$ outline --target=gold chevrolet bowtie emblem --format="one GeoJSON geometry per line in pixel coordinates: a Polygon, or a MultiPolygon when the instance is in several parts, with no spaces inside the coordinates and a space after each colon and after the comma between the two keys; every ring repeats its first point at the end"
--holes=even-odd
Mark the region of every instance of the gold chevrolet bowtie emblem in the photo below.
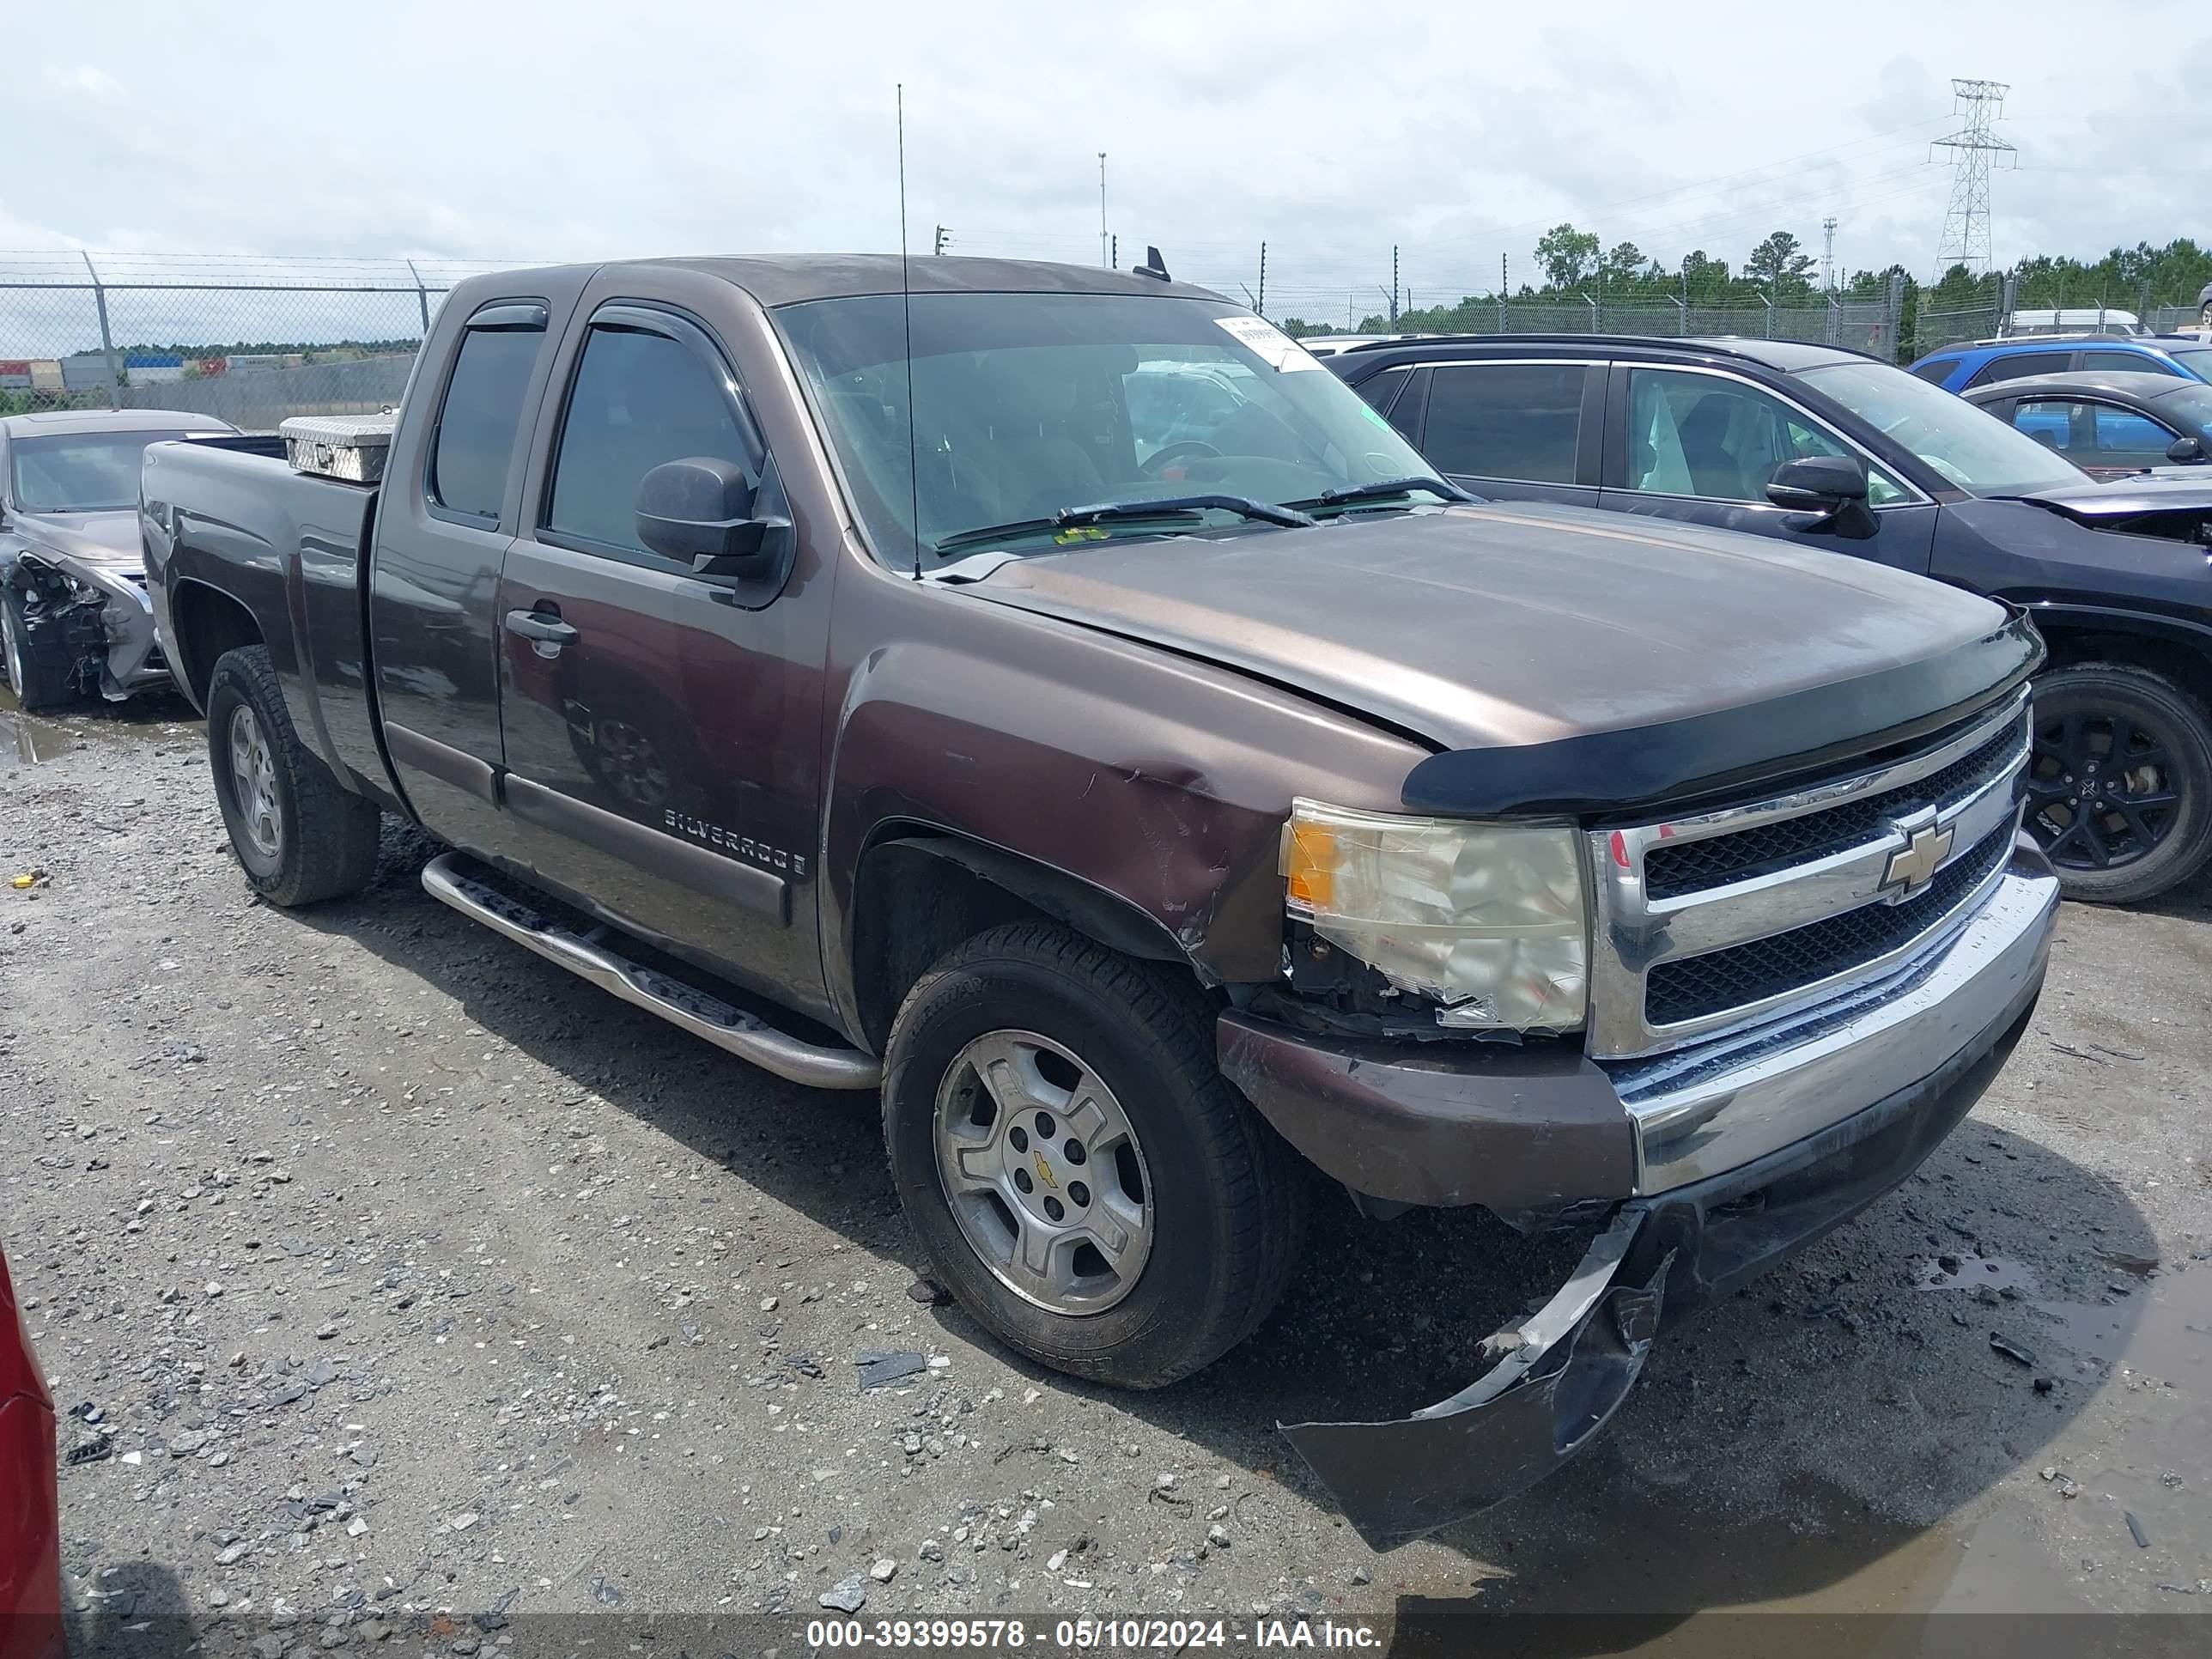
{"type": "Polygon", "coordinates": [[[1924,890],[1951,851],[1954,832],[1953,827],[1927,824],[1911,830],[1906,846],[1893,853],[1887,861],[1882,884],[1883,890],[1897,897],[1907,897],[1924,890]]]}
{"type": "Polygon", "coordinates": [[[1038,1176],[1047,1187],[1056,1189],[1058,1185],[1047,1161],[1041,1152],[1033,1152],[1033,1158],[1038,1176]]]}

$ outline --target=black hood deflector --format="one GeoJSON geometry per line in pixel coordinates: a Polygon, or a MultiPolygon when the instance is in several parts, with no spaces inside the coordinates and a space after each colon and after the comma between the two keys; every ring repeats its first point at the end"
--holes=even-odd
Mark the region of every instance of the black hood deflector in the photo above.
{"type": "Polygon", "coordinates": [[[1411,810],[1470,817],[1542,814],[1599,816],[1722,797],[1771,781],[1877,757],[1881,750],[1918,739],[1965,720],[2014,691],[2041,665],[2045,651],[2026,612],[2014,608],[1999,629],[1947,652],[1828,685],[1807,688],[1762,702],[1718,709],[1670,721],[1516,746],[1462,749],[1434,756],[1417,765],[1406,779],[1402,801],[1411,810]]]}

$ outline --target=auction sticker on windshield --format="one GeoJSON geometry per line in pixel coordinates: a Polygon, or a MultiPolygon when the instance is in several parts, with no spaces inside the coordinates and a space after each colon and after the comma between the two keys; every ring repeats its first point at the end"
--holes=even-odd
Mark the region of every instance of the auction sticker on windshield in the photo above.
{"type": "Polygon", "coordinates": [[[1282,372],[1322,368],[1322,362],[1291,338],[1257,315],[1215,318],[1216,324],[1273,368],[1282,372]]]}

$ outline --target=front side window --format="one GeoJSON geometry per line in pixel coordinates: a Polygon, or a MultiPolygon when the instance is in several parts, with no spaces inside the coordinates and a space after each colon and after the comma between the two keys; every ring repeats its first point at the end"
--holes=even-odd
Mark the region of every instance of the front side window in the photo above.
{"type": "MultiPolygon", "coordinates": [[[[1760,503],[1776,470],[1787,461],[1820,456],[1852,457],[1853,452],[1799,410],[1758,388],[1721,376],[1638,368],[1630,376],[1626,487],[1635,491],[1760,503]]],[[[1905,491],[1879,469],[1869,469],[1869,505],[1879,507],[1901,500],[1905,491]]]]}
{"type": "Polygon", "coordinates": [[[1888,365],[1855,361],[1796,371],[1797,376],[1848,410],[1891,443],[1911,453],[1956,488],[1980,495],[2013,495],[2083,481],[2082,472],[2066,459],[1980,408],[1888,365]]]}
{"type": "Polygon", "coordinates": [[[1575,482],[1584,391],[1591,369],[1589,365],[1504,362],[1437,368],[1428,400],[1422,448],[1447,473],[1539,483],[1569,483],[1575,482]]]}
{"type": "Polygon", "coordinates": [[[1934,384],[1941,385],[1947,380],[1957,366],[1957,359],[1935,359],[1923,362],[1913,366],[1910,372],[1917,377],[1934,384]]]}
{"type": "Polygon", "coordinates": [[[185,431],[143,431],[88,433],[17,438],[12,444],[10,494],[17,510],[30,514],[96,512],[130,509],[137,505],[143,453],[149,445],[196,435],[185,431]]]}
{"type": "Polygon", "coordinates": [[[587,336],[562,429],[545,525],[547,530],[611,549],[645,552],[636,533],[636,496],[644,475],[665,463],[698,457],[726,461],[754,473],[757,465],[735,416],[733,385],[718,366],[710,366],[690,343],[628,327],[594,326],[587,336]]]}
{"type": "Polygon", "coordinates": [[[2011,424],[2019,431],[2046,447],[2063,453],[2075,448],[2077,422],[2082,406],[2069,399],[2021,400],[2012,411],[2011,424]]]}
{"type": "Polygon", "coordinates": [[[2069,368],[2072,354],[2068,351],[2027,351],[1996,356],[1985,364],[1967,383],[1970,388],[2039,374],[2063,372],[2069,368]]]}
{"type": "Polygon", "coordinates": [[[2179,434],[2135,410],[2100,404],[2091,406],[2093,457],[2076,458],[2091,464],[2109,467],[2148,467],[2166,464],[2166,452],[2179,434]]]}
{"type": "Polygon", "coordinates": [[[1052,515],[1073,508],[1218,495],[1267,507],[1318,500],[1326,492],[1433,471],[1388,423],[1314,357],[1258,317],[1222,302],[1172,295],[954,292],[912,295],[909,319],[897,294],[794,303],[770,313],[790,349],[878,557],[901,567],[915,557],[951,559],[995,548],[1048,554],[1125,535],[1239,534],[1267,527],[1231,508],[1177,507],[1171,520],[1118,517],[1060,535],[1052,515]]]}
{"type": "Polygon", "coordinates": [[[428,485],[431,500],[452,512],[493,521],[500,517],[526,393],[539,347],[546,337],[542,329],[484,329],[467,330],[444,397],[432,454],[428,485]]]}

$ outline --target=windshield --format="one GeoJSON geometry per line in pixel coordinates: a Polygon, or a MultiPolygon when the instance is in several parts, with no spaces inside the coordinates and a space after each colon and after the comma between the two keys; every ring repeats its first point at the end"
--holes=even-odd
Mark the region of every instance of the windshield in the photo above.
{"type": "Polygon", "coordinates": [[[2159,418],[2182,428],[2188,434],[2203,438],[2212,435],[2212,385],[2177,381],[2172,391],[2160,393],[2150,402],[2159,418]]]}
{"type": "Polygon", "coordinates": [[[1897,368],[1871,362],[1834,364],[1798,371],[1800,376],[1917,457],[1955,487],[1983,495],[2015,495],[2083,482],[2086,475],[2072,463],[1986,411],[1897,368]]]}
{"type": "Polygon", "coordinates": [[[16,439],[12,446],[12,496],[18,509],[27,513],[82,512],[127,509],[137,505],[142,453],[149,444],[188,437],[185,431],[136,430],[124,433],[79,433],[16,439]]]}
{"type": "Polygon", "coordinates": [[[1268,505],[1312,501],[1329,491],[1433,471],[1401,438],[1333,374],[1264,320],[1225,302],[1169,296],[973,292],[912,296],[912,431],[904,320],[898,295],[805,302],[775,312],[837,453],[878,556],[901,566],[915,556],[915,501],[924,556],[951,558],[984,550],[972,532],[1021,525],[1007,543],[1044,536],[1043,550],[1128,534],[1233,533],[1257,529],[1248,514],[1218,507],[1180,510],[1173,520],[1126,516],[1054,536],[1053,514],[1105,504],[1224,495],[1268,505]]]}
{"type": "Polygon", "coordinates": [[[2170,345],[2166,348],[2167,354],[2191,373],[2202,380],[2212,381],[2212,346],[2170,345]]]}

